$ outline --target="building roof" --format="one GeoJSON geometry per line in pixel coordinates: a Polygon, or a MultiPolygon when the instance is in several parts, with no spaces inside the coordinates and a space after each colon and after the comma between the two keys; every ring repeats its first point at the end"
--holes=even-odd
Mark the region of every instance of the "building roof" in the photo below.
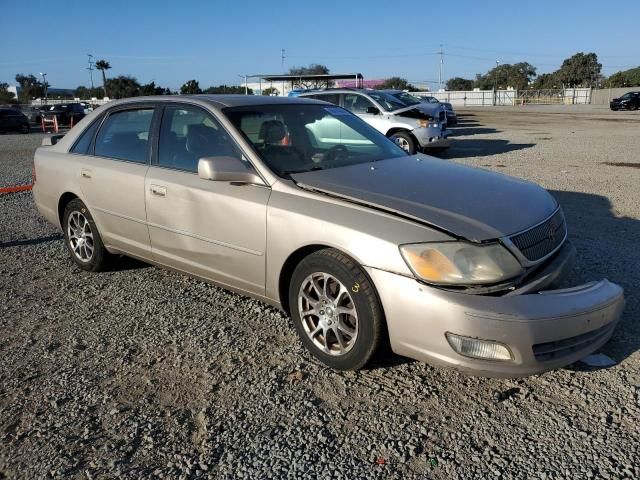
{"type": "Polygon", "coordinates": [[[298,75],[272,75],[264,74],[247,76],[247,78],[259,78],[266,81],[313,81],[311,80],[325,81],[347,79],[364,79],[363,75],[360,73],[352,73],[348,74],[320,74],[298,75]]]}

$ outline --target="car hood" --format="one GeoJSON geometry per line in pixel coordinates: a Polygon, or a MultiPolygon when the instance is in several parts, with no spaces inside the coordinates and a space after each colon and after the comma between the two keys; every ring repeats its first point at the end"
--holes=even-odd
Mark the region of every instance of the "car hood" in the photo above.
{"type": "Polygon", "coordinates": [[[389,112],[394,115],[398,115],[402,116],[403,113],[413,110],[416,110],[427,114],[435,118],[438,118],[438,113],[442,110],[442,106],[437,104],[420,103],[420,104],[413,105],[389,112]]]}
{"type": "Polygon", "coordinates": [[[291,176],[300,187],[314,190],[405,216],[449,232],[455,236],[474,241],[483,241],[498,238],[524,230],[540,222],[552,214],[557,207],[557,201],[545,190],[536,184],[482,169],[470,167],[419,154],[415,155],[344,167],[293,174],[291,176]]]}

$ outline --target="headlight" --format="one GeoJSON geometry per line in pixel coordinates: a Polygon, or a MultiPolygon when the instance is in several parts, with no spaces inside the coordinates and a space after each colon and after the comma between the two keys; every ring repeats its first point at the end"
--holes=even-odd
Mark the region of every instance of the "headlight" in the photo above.
{"type": "Polygon", "coordinates": [[[428,116],[426,120],[424,119],[418,119],[416,122],[419,127],[426,128],[429,126],[429,123],[434,121],[434,118],[428,116]]]}
{"type": "Polygon", "coordinates": [[[410,244],[400,246],[401,253],[405,261],[416,277],[431,283],[450,285],[488,284],[501,282],[519,275],[522,271],[521,265],[502,245],[495,243],[484,245],[478,245],[460,241],[450,242],[410,244]]]}

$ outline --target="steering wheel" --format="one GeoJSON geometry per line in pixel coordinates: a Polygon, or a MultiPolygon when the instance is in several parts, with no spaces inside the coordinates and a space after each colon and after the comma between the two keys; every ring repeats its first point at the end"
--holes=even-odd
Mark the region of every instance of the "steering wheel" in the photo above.
{"type": "Polygon", "coordinates": [[[346,146],[342,144],[338,144],[330,148],[325,154],[325,161],[336,161],[346,159],[348,158],[349,151],[346,146]]]}

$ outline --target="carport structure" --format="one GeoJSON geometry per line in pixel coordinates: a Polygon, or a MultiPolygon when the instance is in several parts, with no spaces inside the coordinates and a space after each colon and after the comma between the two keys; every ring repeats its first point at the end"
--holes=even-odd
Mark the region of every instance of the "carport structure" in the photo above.
{"type": "Polygon", "coordinates": [[[245,75],[245,95],[247,92],[247,79],[258,79],[260,84],[260,90],[262,90],[262,81],[269,82],[272,88],[274,82],[280,82],[283,87],[283,92],[286,83],[291,82],[291,88],[293,91],[295,84],[302,85],[304,81],[314,86],[312,88],[322,88],[323,85],[328,86],[329,82],[336,80],[355,80],[356,88],[363,88],[364,84],[364,76],[360,73],[350,73],[346,74],[320,74],[298,75],[286,75],[282,74],[272,75],[265,74],[245,75]]]}

